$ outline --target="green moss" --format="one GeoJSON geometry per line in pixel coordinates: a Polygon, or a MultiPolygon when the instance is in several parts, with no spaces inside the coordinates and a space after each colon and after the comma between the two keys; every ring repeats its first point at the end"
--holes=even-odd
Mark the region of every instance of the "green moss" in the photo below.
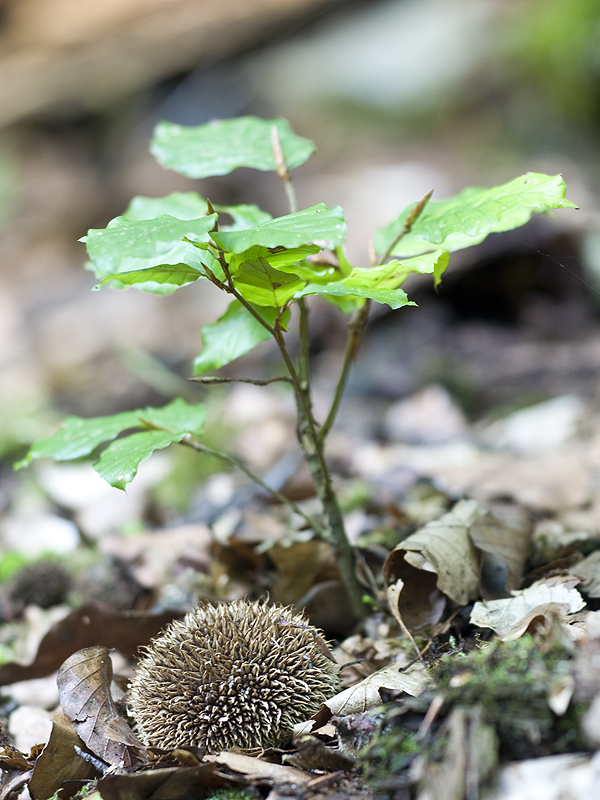
{"type": "Polygon", "coordinates": [[[445,712],[456,706],[470,707],[481,705],[484,710],[486,720],[493,725],[499,738],[501,753],[514,758],[564,752],[583,746],[579,737],[577,720],[582,711],[573,705],[563,717],[558,717],[549,709],[548,700],[552,688],[571,671],[571,655],[559,644],[554,644],[548,648],[528,634],[512,642],[494,642],[463,656],[444,657],[433,673],[440,691],[446,695],[445,712]]]}
{"type": "Polygon", "coordinates": [[[207,794],[205,800],[248,800],[248,798],[256,798],[260,796],[252,787],[226,787],[214,790],[209,794],[207,794]]]}

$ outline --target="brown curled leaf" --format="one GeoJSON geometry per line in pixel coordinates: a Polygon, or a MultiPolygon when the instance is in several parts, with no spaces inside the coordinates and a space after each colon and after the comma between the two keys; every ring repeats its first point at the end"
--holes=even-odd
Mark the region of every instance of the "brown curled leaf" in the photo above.
{"type": "Polygon", "coordinates": [[[46,800],[54,795],[65,781],[73,781],[90,780],[96,776],[96,769],[76,751],[76,747],[84,748],[84,744],[75,731],[71,722],[64,711],[60,710],[54,714],[52,719],[53,725],[49,741],[36,761],[29,785],[30,794],[37,800],[46,800]]]}
{"type": "Polygon", "coordinates": [[[186,800],[190,798],[204,796],[206,790],[221,787],[226,784],[226,780],[217,774],[217,764],[212,763],[189,767],[160,768],[134,773],[106,775],[98,781],[98,789],[102,800],[156,800],[156,798],[168,798],[172,800],[186,800]]]}
{"type": "Polygon", "coordinates": [[[89,750],[106,763],[132,770],[139,766],[147,760],[146,750],[131,730],[126,720],[120,714],[111,695],[112,666],[107,647],[93,646],[79,651],[66,660],[60,669],[57,678],[61,707],[72,722],[75,730],[89,750]]]}

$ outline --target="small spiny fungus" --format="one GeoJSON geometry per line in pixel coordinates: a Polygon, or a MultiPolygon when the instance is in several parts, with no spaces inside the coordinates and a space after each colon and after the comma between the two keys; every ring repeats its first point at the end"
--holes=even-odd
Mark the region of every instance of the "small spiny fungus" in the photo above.
{"type": "Polygon", "coordinates": [[[225,750],[251,751],[283,744],[290,736],[294,725],[311,717],[339,688],[338,670],[322,637],[322,631],[308,624],[303,614],[282,606],[241,600],[193,609],[181,620],[175,621],[149,645],[138,667],[129,691],[129,708],[135,720],[138,735],[148,745],[168,749],[189,745],[205,748],[209,754],[225,750]]]}

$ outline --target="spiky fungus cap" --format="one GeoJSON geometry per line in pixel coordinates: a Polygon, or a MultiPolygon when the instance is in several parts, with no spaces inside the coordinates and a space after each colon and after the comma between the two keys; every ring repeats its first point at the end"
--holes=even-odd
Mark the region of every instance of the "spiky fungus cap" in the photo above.
{"type": "Polygon", "coordinates": [[[311,717],[339,688],[338,666],[330,658],[320,630],[308,624],[303,615],[287,607],[243,600],[193,609],[181,620],[176,620],[149,645],[137,669],[129,691],[129,708],[135,720],[137,732],[145,744],[167,749],[188,745],[203,747],[209,754],[225,750],[249,751],[280,745],[288,739],[295,724],[311,717]]]}

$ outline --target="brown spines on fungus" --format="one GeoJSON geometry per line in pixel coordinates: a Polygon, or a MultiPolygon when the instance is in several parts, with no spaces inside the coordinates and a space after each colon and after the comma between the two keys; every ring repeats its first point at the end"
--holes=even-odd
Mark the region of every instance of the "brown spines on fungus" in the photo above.
{"type": "Polygon", "coordinates": [[[295,724],[311,717],[339,688],[338,667],[328,656],[321,631],[308,624],[304,616],[288,608],[258,602],[237,601],[194,609],[181,621],[175,621],[149,645],[130,686],[129,705],[140,737],[146,744],[167,749],[188,745],[203,747],[209,754],[225,750],[249,751],[280,745],[288,739],[295,724]]]}

